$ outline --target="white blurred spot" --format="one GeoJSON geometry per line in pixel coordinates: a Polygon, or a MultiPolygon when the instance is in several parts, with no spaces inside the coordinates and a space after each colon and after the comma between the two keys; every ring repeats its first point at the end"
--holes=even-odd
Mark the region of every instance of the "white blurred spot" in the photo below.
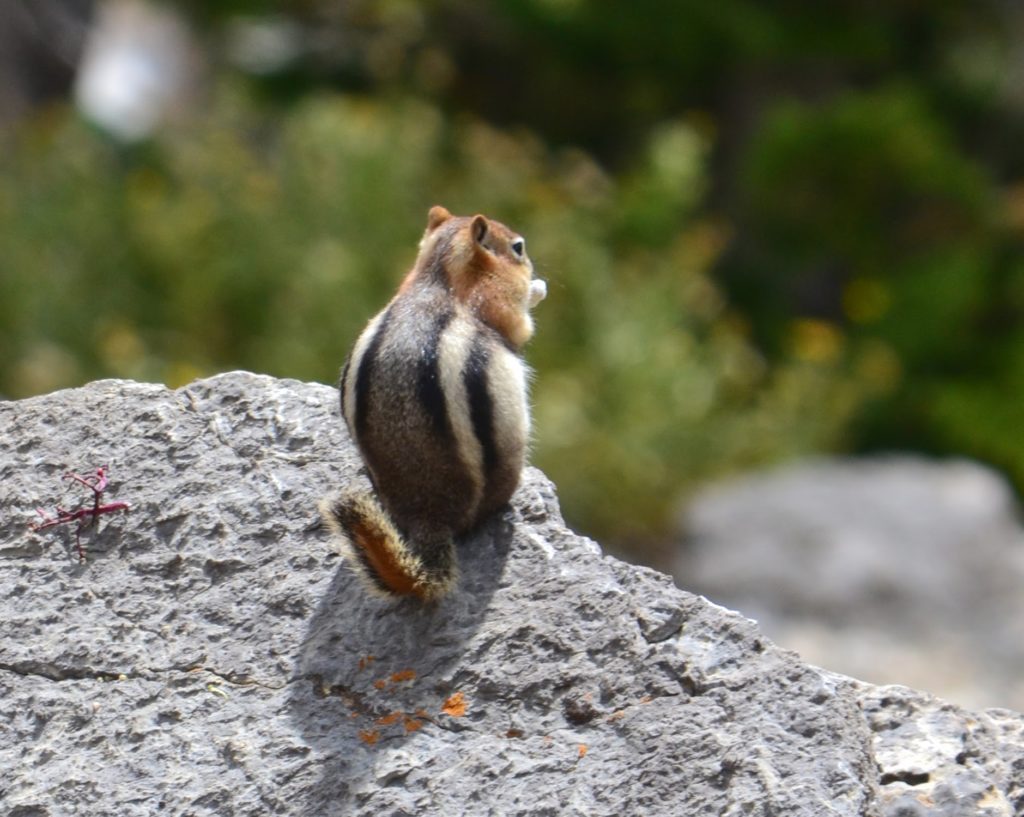
{"type": "Polygon", "coordinates": [[[188,32],[181,18],[170,8],[136,0],[109,0],[100,6],[95,23],[88,35],[74,91],[75,102],[86,117],[115,136],[126,141],[136,141],[146,138],[162,123],[171,109],[185,94],[190,81],[193,52],[188,32]]]}

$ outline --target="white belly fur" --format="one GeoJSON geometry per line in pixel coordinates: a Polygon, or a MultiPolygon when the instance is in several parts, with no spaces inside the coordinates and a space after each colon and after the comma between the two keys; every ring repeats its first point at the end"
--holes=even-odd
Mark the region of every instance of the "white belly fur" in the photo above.
{"type": "Polygon", "coordinates": [[[494,413],[494,432],[497,445],[500,450],[509,454],[513,452],[525,453],[530,431],[530,423],[528,399],[528,370],[522,359],[503,346],[497,346],[492,357],[488,382],[494,413]]]}

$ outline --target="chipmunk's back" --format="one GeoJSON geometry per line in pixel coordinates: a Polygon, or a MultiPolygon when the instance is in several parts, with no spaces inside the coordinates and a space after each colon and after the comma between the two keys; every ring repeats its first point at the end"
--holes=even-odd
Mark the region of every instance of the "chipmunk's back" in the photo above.
{"type": "Polygon", "coordinates": [[[517,350],[533,332],[528,309],[543,297],[543,284],[534,280],[524,241],[497,221],[453,217],[441,208],[432,209],[416,265],[388,306],[369,323],[357,342],[341,377],[342,413],[366,463],[384,516],[368,525],[361,523],[370,506],[361,500],[337,502],[325,511],[343,530],[356,543],[355,554],[379,589],[434,598],[450,586],[455,565],[450,541],[508,502],[518,483],[525,460],[530,429],[527,370],[517,350]],[[393,542],[392,524],[404,542],[393,542]]]}
{"type": "Polygon", "coordinates": [[[525,373],[522,361],[501,342],[497,334],[431,288],[418,288],[395,300],[373,321],[355,347],[341,387],[344,417],[360,448],[382,503],[402,531],[411,538],[426,538],[468,530],[480,516],[497,509],[511,497],[523,466],[529,429],[525,373]]]}

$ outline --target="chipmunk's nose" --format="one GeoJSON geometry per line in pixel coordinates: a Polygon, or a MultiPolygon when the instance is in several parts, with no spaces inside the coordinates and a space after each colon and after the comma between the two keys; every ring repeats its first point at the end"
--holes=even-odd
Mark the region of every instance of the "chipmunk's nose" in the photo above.
{"type": "Polygon", "coordinates": [[[529,296],[529,304],[531,307],[535,306],[546,297],[547,291],[547,286],[545,281],[541,279],[535,278],[531,280],[529,296]]]}

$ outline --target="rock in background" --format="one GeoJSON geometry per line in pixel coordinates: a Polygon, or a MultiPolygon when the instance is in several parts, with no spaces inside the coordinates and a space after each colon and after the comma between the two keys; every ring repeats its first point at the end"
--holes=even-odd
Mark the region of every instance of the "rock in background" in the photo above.
{"type": "Polygon", "coordinates": [[[902,683],[924,688],[968,706],[1004,706],[1024,710],[1024,529],[1009,485],[992,470],[967,461],[941,462],[902,456],[876,459],[823,461],[788,467],[710,488],[695,498],[684,517],[687,547],[674,571],[680,584],[755,618],[769,636],[816,664],[877,683],[902,683]]]}
{"type": "Polygon", "coordinates": [[[172,815],[636,815],[1009,815],[1024,808],[1024,718],[1007,711],[968,713],[910,689],[872,687],[814,667],[767,641],[753,622],[673,586],[668,577],[610,559],[563,525],[552,485],[530,470],[510,509],[461,545],[462,583],[451,599],[429,608],[368,598],[316,525],[315,503],[344,482],[364,478],[338,416],[333,389],[234,372],[177,390],[113,380],[0,407],[0,580],[5,589],[0,616],[0,813],[16,817],[172,815]],[[83,538],[89,558],[80,565],[67,528],[28,533],[34,507],[73,506],[82,486],[61,487],[64,471],[110,466],[109,499],[131,502],[131,513],[109,515],[83,538]]]}

